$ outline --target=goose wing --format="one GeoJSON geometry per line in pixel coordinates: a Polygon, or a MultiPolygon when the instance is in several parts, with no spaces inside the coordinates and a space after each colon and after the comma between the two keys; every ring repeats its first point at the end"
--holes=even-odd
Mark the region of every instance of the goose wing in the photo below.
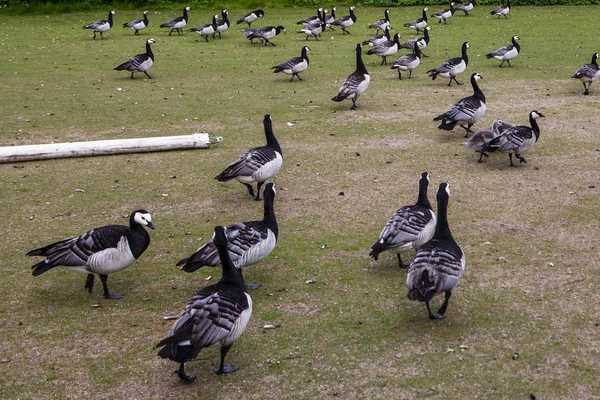
{"type": "Polygon", "coordinates": [[[271,68],[279,72],[287,69],[291,69],[295,67],[297,65],[305,61],[302,57],[294,57],[284,62],[271,68]]]}
{"type": "Polygon", "coordinates": [[[498,137],[489,143],[488,147],[500,152],[517,150],[521,148],[533,139],[535,138],[533,131],[530,127],[524,126],[517,126],[507,130],[503,135],[498,137]]]}
{"type": "Polygon", "coordinates": [[[584,77],[589,78],[593,78],[599,73],[600,69],[597,65],[591,64],[585,64],[577,70],[573,77],[579,79],[584,77]]]}
{"type": "Polygon", "coordinates": [[[358,91],[360,86],[366,79],[365,75],[360,73],[355,72],[348,76],[344,81],[337,95],[334,99],[339,99],[338,101],[342,100],[349,97],[351,98],[356,95],[358,91]]]}
{"type": "Polygon", "coordinates": [[[184,16],[180,16],[175,18],[159,26],[162,27],[168,27],[168,28],[172,27],[178,23],[184,20],[184,16]]]}
{"type": "Polygon", "coordinates": [[[433,239],[419,248],[409,268],[406,284],[409,290],[414,289],[418,287],[418,282],[425,271],[428,275],[430,281],[434,283],[435,292],[444,292],[453,289],[458,283],[464,271],[465,263],[465,258],[463,253],[459,246],[454,242],[438,239],[433,239]]]}
{"type": "Polygon", "coordinates": [[[429,71],[427,72],[429,73],[434,72],[440,74],[444,73],[448,73],[450,72],[462,62],[463,62],[462,58],[453,58],[444,62],[439,66],[436,68],[429,71]]]}
{"type": "Polygon", "coordinates": [[[435,220],[431,211],[421,206],[414,205],[401,208],[394,213],[387,222],[380,235],[378,243],[385,246],[386,249],[400,246],[418,240],[426,226],[433,220],[435,220]]]}
{"type": "Polygon", "coordinates": [[[445,113],[433,119],[435,121],[446,119],[454,121],[466,121],[471,119],[478,112],[482,105],[481,101],[473,96],[463,98],[456,103],[445,113]]]}
{"type": "Polygon", "coordinates": [[[242,154],[237,160],[232,163],[220,174],[216,178],[219,180],[229,180],[241,176],[251,176],[262,167],[277,157],[276,151],[272,147],[266,146],[253,148],[242,154]]]}

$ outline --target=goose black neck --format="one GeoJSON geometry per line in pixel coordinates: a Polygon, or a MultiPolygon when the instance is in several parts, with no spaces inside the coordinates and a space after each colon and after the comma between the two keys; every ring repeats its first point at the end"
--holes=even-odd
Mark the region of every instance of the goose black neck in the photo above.
{"type": "Polygon", "coordinates": [[[427,45],[429,43],[430,39],[427,27],[424,30],[424,37],[423,37],[427,45]]]}
{"type": "Polygon", "coordinates": [[[530,120],[530,124],[534,133],[536,137],[536,141],[538,140],[540,135],[540,131],[539,126],[536,119],[533,117],[533,113],[530,113],[529,120],[530,120]]]}
{"type": "Polygon", "coordinates": [[[421,54],[420,48],[419,47],[418,42],[415,42],[414,51],[415,56],[418,58],[420,58],[421,54]]]}
{"type": "Polygon", "coordinates": [[[188,18],[188,13],[187,8],[186,6],[183,10],[183,17],[187,24],[188,18]]]}
{"type": "Polygon", "coordinates": [[[368,73],[364,63],[362,59],[362,54],[361,56],[362,50],[359,43],[356,49],[356,71],[362,73],[366,74],[368,73]]]}
{"type": "Polygon", "coordinates": [[[147,14],[144,14],[144,16],[143,20],[145,25],[147,26],[149,21],[148,20],[147,14]]]}
{"type": "Polygon", "coordinates": [[[154,57],[153,53],[151,49],[151,43],[148,41],[147,40],[146,47],[146,53],[154,62],[154,57]]]}
{"type": "Polygon", "coordinates": [[[434,238],[437,239],[454,240],[449,228],[447,217],[447,213],[448,201],[449,198],[447,193],[443,189],[442,194],[438,192],[437,201],[438,206],[437,215],[438,220],[437,221],[436,229],[434,234],[434,238]]]}
{"type": "Polygon", "coordinates": [[[246,286],[243,278],[240,272],[233,264],[230,258],[227,246],[216,245],[222,267],[222,277],[220,281],[222,283],[227,283],[238,287],[246,291],[246,286]]]}
{"type": "Polygon", "coordinates": [[[356,22],[356,17],[354,13],[354,11],[351,7],[349,11],[350,12],[350,16],[353,22],[356,22]]]}
{"type": "Polygon", "coordinates": [[[308,59],[306,47],[303,47],[301,54],[301,58],[302,58],[308,63],[309,63],[309,59],[308,59]]]}
{"type": "Polygon", "coordinates": [[[113,16],[112,12],[113,11],[109,12],[108,17],[108,21],[110,26],[112,27],[113,23],[113,16]]]}
{"type": "Polygon", "coordinates": [[[592,57],[591,64],[594,65],[598,66],[597,62],[598,54],[599,53],[594,53],[592,57]]]}
{"type": "Polygon", "coordinates": [[[427,17],[425,9],[423,9],[422,14],[422,18],[426,23],[427,21],[427,17]]]}
{"type": "Polygon", "coordinates": [[[389,22],[389,11],[387,8],[384,13],[386,23],[387,22],[389,22]]]}
{"type": "Polygon", "coordinates": [[[512,39],[512,41],[514,48],[518,51],[516,52],[520,52],[520,46],[514,36],[512,39]]]}
{"type": "Polygon", "coordinates": [[[213,29],[216,29],[217,25],[217,18],[218,16],[216,14],[214,15],[213,16],[211,25],[213,26],[213,29]]]}
{"type": "Polygon", "coordinates": [[[393,42],[397,45],[399,46],[400,44],[399,40],[400,34],[399,35],[398,33],[394,35],[394,37],[393,42]]]}
{"type": "Polygon", "coordinates": [[[429,208],[427,209],[432,209],[432,207],[428,199],[427,192],[429,182],[428,182],[427,178],[421,178],[421,179],[419,183],[419,190],[417,204],[424,207],[429,208]]]}
{"type": "Polygon", "coordinates": [[[276,239],[278,237],[278,226],[276,218],[274,211],[274,199],[275,195],[273,190],[265,190],[263,195],[264,199],[264,216],[263,221],[267,226],[274,234],[276,239]]]}
{"type": "Polygon", "coordinates": [[[335,8],[332,8],[331,12],[331,16],[334,20],[335,18],[335,8]]]}
{"type": "Polygon", "coordinates": [[[467,43],[465,42],[462,47],[462,57],[461,57],[464,61],[466,67],[468,64],[468,57],[467,52],[468,46],[467,48],[467,43]]]}
{"type": "Polygon", "coordinates": [[[486,102],[485,96],[479,86],[475,77],[475,73],[471,78],[471,83],[474,91],[473,95],[479,99],[484,103],[486,102]]]}
{"type": "Polygon", "coordinates": [[[270,116],[271,115],[266,115],[264,121],[264,126],[265,134],[267,142],[267,146],[274,148],[275,150],[281,154],[282,154],[280,146],[275,136],[274,135],[272,127],[272,122],[270,116]]]}

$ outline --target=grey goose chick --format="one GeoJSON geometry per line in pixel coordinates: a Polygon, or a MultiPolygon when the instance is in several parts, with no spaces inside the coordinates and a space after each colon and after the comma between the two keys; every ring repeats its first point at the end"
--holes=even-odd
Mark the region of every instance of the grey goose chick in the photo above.
{"type": "Polygon", "coordinates": [[[345,79],[337,95],[332,98],[333,101],[340,102],[346,99],[351,99],[353,104],[351,109],[357,109],[356,101],[361,94],[367,89],[370,83],[370,76],[367,71],[361,56],[362,51],[360,43],[356,45],[356,70],[345,79]]]}
{"type": "Polygon", "coordinates": [[[117,225],[108,225],[93,229],[78,236],[72,236],[46,246],[35,249],[27,253],[28,256],[42,256],[46,259],[32,266],[32,276],[38,276],[56,267],[63,267],[74,272],[88,274],[84,287],[91,293],[94,285],[94,273],[99,275],[103,285],[105,299],[120,299],[124,296],[117,294],[110,294],[107,285],[108,275],[118,272],[131,266],[149,246],[150,236],[144,227],[154,229],[151,216],[146,210],[141,209],[133,212],[129,218],[129,226],[117,225]]]}
{"type": "Polygon", "coordinates": [[[263,122],[265,134],[267,142],[265,146],[255,147],[244,153],[236,160],[226,167],[225,170],[215,177],[219,182],[225,182],[233,179],[237,180],[246,186],[250,195],[256,200],[261,200],[260,195],[261,188],[265,181],[272,178],[280,169],[283,161],[281,148],[273,132],[271,116],[268,113],[264,118],[263,122]],[[257,191],[255,196],[252,184],[257,182],[257,191]]]}
{"type": "MultiPolygon", "coordinates": [[[[275,247],[278,237],[278,226],[274,210],[274,201],[276,194],[275,185],[269,182],[264,189],[264,209],[263,220],[257,221],[242,222],[229,225],[225,228],[228,241],[227,246],[231,260],[235,268],[241,270],[246,267],[257,263],[268,257],[275,247]]],[[[205,266],[216,266],[220,264],[217,250],[213,241],[209,241],[189,257],[181,260],[176,265],[186,272],[193,272],[205,266]]],[[[248,289],[254,289],[260,286],[256,284],[248,284],[248,289]]]]}
{"type": "Polygon", "coordinates": [[[447,216],[448,201],[450,194],[449,183],[443,182],[439,187],[437,194],[437,225],[432,239],[420,247],[410,265],[406,280],[406,285],[409,290],[407,296],[409,300],[425,302],[430,319],[442,319],[447,309],[452,290],[456,287],[465,269],[465,255],[453,237],[449,228],[447,216]],[[436,293],[445,293],[445,300],[436,314],[432,312],[429,304],[436,293]]]}
{"type": "Polygon", "coordinates": [[[188,19],[188,11],[191,11],[191,8],[187,6],[183,8],[183,15],[176,17],[169,21],[160,25],[161,28],[170,28],[169,37],[175,29],[179,35],[183,34],[183,28],[187,25],[188,19]]]}
{"type": "Polygon", "coordinates": [[[114,9],[108,12],[108,20],[102,20],[91,23],[84,26],[83,29],[88,29],[92,30],[94,34],[93,37],[94,41],[96,38],[96,34],[100,32],[101,39],[103,39],[103,33],[108,31],[112,28],[113,24],[113,16],[115,13],[114,9]]]}
{"type": "Polygon", "coordinates": [[[276,66],[272,67],[274,73],[282,72],[286,74],[291,76],[290,82],[293,82],[294,77],[298,77],[298,80],[302,80],[298,74],[304,71],[308,68],[309,64],[309,60],[307,54],[310,50],[307,46],[303,46],[300,57],[294,57],[276,66]]]}
{"type": "Polygon", "coordinates": [[[520,51],[520,46],[517,42],[520,38],[516,35],[512,37],[512,45],[507,45],[500,48],[490,53],[486,54],[486,58],[491,59],[489,58],[494,58],[497,60],[502,61],[499,67],[501,68],[505,61],[508,63],[509,67],[512,67],[510,60],[515,58],[519,55],[520,51]]]}
{"type": "Polygon", "coordinates": [[[391,69],[397,69],[399,79],[402,80],[402,76],[401,75],[402,71],[409,71],[409,80],[412,76],[412,71],[420,65],[421,61],[420,59],[421,55],[420,48],[419,44],[414,46],[414,52],[404,55],[395,61],[391,67],[391,69]]]}
{"type": "Polygon", "coordinates": [[[510,2],[510,0],[507,0],[507,4],[499,7],[494,10],[489,14],[494,15],[498,15],[498,19],[499,18],[502,16],[504,16],[506,20],[507,18],[507,14],[509,13],[511,5],[510,2]]]}
{"type": "Polygon", "coordinates": [[[253,43],[253,39],[257,39],[266,46],[270,44],[275,47],[275,44],[269,41],[283,31],[284,34],[286,34],[286,28],[280,25],[276,27],[274,26],[269,26],[261,28],[246,37],[253,43]]]}
{"type": "Polygon", "coordinates": [[[381,65],[387,64],[387,56],[393,55],[397,53],[399,49],[400,44],[399,40],[400,34],[396,33],[393,38],[393,40],[389,40],[375,46],[367,51],[368,56],[374,54],[380,56],[382,59],[381,65]]]}
{"type": "Polygon", "coordinates": [[[424,7],[422,11],[422,17],[408,23],[404,24],[404,26],[409,28],[414,29],[418,32],[427,26],[427,16],[426,12],[429,10],[428,7],[424,7]]]}
{"type": "Polygon", "coordinates": [[[350,32],[346,29],[354,25],[357,19],[356,15],[354,13],[355,8],[356,7],[352,6],[349,9],[349,15],[341,17],[330,24],[333,26],[340,26],[343,34],[350,34],[350,32]]]}
{"type": "Polygon", "coordinates": [[[228,241],[224,227],[217,226],[214,230],[213,242],[217,250],[222,266],[222,276],[220,281],[213,285],[203,288],[194,295],[172,327],[167,337],[159,342],[156,347],[162,347],[158,353],[159,356],[179,363],[178,376],[183,380],[190,383],[194,382],[196,376],[185,374],[185,363],[196,358],[202,349],[220,343],[220,365],[213,370],[217,375],[235,372],[237,367],[225,364],[225,358],[232,345],[242,334],[251,318],[252,310],[252,301],[240,272],[232,265],[227,248],[228,241]]]}
{"type": "Polygon", "coordinates": [[[508,128],[503,133],[487,143],[483,149],[484,152],[499,152],[508,153],[511,167],[516,167],[512,159],[513,153],[519,159],[520,163],[528,163],[522,155],[522,153],[530,149],[537,141],[540,135],[540,130],[536,120],[544,115],[536,110],[532,110],[529,115],[529,119],[531,127],[521,125],[508,128]]]}
{"type": "Polygon", "coordinates": [[[471,75],[471,83],[474,93],[470,96],[461,99],[457,102],[445,113],[440,115],[433,119],[435,121],[442,121],[438,128],[445,130],[453,130],[457,124],[466,130],[465,138],[470,133],[472,133],[471,128],[486,112],[486,99],[477,82],[482,76],[476,72],[471,75]]]}
{"type": "Polygon", "coordinates": [[[456,7],[455,11],[463,11],[465,16],[469,16],[469,11],[472,11],[476,5],[477,5],[476,0],[471,0],[466,2],[465,2],[460,5],[456,7]]]}
{"type": "Polygon", "coordinates": [[[143,19],[137,19],[127,23],[123,24],[123,28],[129,28],[135,30],[134,35],[139,35],[139,31],[144,29],[148,27],[149,23],[148,16],[147,18],[148,11],[144,11],[143,14],[143,19]]]}
{"type": "Polygon", "coordinates": [[[489,155],[484,150],[487,144],[497,137],[504,133],[509,128],[514,127],[514,125],[502,120],[494,120],[490,128],[478,130],[470,137],[468,141],[464,143],[465,147],[481,154],[477,163],[482,163],[482,156],[489,157],[489,155]]]}
{"type": "Polygon", "coordinates": [[[409,40],[407,42],[400,44],[400,48],[408,49],[410,50],[414,50],[415,44],[419,43],[419,48],[422,57],[429,57],[423,53],[423,49],[425,49],[430,42],[429,32],[432,27],[428,26],[423,29],[424,35],[421,37],[409,40]]]}
{"type": "Polygon", "coordinates": [[[378,241],[373,244],[371,248],[370,256],[377,260],[380,253],[382,253],[386,251],[397,255],[399,266],[407,269],[409,265],[403,263],[400,254],[409,250],[412,248],[417,249],[432,238],[435,230],[437,218],[427,197],[427,190],[429,183],[429,173],[423,172],[419,181],[419,190],[417,202],[414,205],[401,207],[390,217],[380,234],[378,241]]]}
{"type": "Polygon", "coordinates": [[[368,28],[371,28],[376,29],[376,34],[378,34],[379,30],[383,31],[387,28],[392,28],[390,24],[389,15],[389,9],[386,8],[384,12],[384,19],[381,19],[376,21],[368,26],[368,28]]]}
{"type": "Polygon", "coordinates": [[[450,78],[448,86],[450,86],[453,80],[459,85],[463,85],[456,80],[456,76],[465,72],[469,59],[468,60],[467,50],[470,46],[469,42],[464,42],[461,49],[461,58],[453,58],[449,59],[437,67],[428,71],[427,72],[433,81],[439,76],[446,78],[450,78]]]}
{"type": "Polygon", "coordinates": [[[131,72],[131,79],[134,79],[134,72],[143,72],[149,79],[153,79],[147,72],[152,66],[154,62],[154,55],[150,46],[156,42],[151,38],[146,41],[146,53],[138,54],[130,58],[127,62],[123,63],[113,69],[119,71],[126,70],[131,72]]]}
{"type": "Polygon", "coordinates": [[[259,9],[252,11],[242,16],[236,23],[237,24],[247,23],[249,28],[251,27],[252,22],[253,22],[259,18],[262,18],[264,15],[264,11],[260,9],[259,9]]]}
{"type": "Polygon", "coordinates": [[[591,60],[591,64],[586,64],[579,68],[576,72],[571,78],[579,79],[583,83],[584,89],[584,95],[589,95],[589,89],[591,85],[600,75],[600,69],[597,62],[598,57],[598,53],[594,53],[591,60]]]}

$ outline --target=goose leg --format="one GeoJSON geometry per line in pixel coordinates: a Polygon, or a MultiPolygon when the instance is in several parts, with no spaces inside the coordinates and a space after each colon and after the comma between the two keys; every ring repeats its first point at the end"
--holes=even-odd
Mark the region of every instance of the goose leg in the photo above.
{"type": "Polygon", "coordinates": [[[255,197],[254,191],[252,185],[244,183],[245,186],[247,187],[249,195],[252,197],[255,197]]]}
{"type": "Polygon", "coordinates": [[[261,198],[260,197],[260,192],[261,188],[264,183],[265,182],[258,182],[257,185],[257,192],[256,196],[254,200],[259,201],[263,199],[261,198]]]}
{"type": "Polygon", "coordinates": [[[515,153],[516,158],[518,158],[521,164],[522,163],[526,163],[527,165],[527,162],[524,157],[519,154],[515,153]]]}
{"type": "Polygon", "coordinates": [[[96,32],[94,32],[93,38],[95,41],[96,37],[96,32]]]}
{"type": "Polygon", "coordinates": [[[401,73],[401,72],[398,68],[398,71],[399,79],[402,80],[401,73]]]}
{"type": "Polygon", "coordinates": [[[134,79],[134,73],[132,70],[131,75],[131,77],[129,78],[134,79]]]}
{"type": "Polygon", "coordinates": [[[513,66],[510,64],[510,60],[506,60],[510,68],[511,67],[513,66]]]}
{"type": "Polygon", "coordinates": [[[499,66],[499,68],[502,68],[503,63],[504,65],[505,60],[503,60],[499,66]]]}
{"type": "Polygon", "coordinates": [[[300,80],[301,81],[302,80],[298,74],[296,74],[296,75],[299,81],[300,80]]]}
{"type": "Polygon", "coordinates": [[[410,70],[409,73],[409,77],[407,78],[411,79],[412,77],[412,70],[410,70]]]}
{"type": "Polygon", "coordinates": [[[153,79],[145,70],[144,72],[148,77],[149,79],[153,79]]]}
{"type": "Polygon", "coordinates": [[[442,316],[445,314],[449,301],[450,297],[451,297],[452,293],[451,291],[447,291],[445,294],[445,298],[444,302],[438,311],[438,314],[442,316]]]}
{"type": "MultiPolygon", "coordinates": [[[[257,289],[261,286],[260,284],[252,283],[247,283],[246,286],[247,290],[253,290],[257,289]]],[[[243,275],[242,269],[238,269],[239,272],[242,277],[243,277],[242,273],[243,275]]]]}
{"type": "Polygon", "coordinates": [[[352,100],[353,104],[351,108],[351,110],[357,109],[356,100],[356,98],[353,98],[352,100]]]}
{"type": "Polygon", "coordinates": [[[99,275],[101,279],[102,285],[103,283],[104,293],[104,298],[107,299],[113,299],[117,300],[118,299],[122,299],[123,296],[119,294],[110,294],[108,290],[107,283],[108,275],[99,275]]]}
{"type": "Polygon", "coordinates": [[[428,312],[430,320],[431,319],[442,319],[444,318],[443,315],[432,313],[430,306],[428,301],[425,301],[428,312]]]}
{"type": "Polygon", "coordinates": [[[512,167],[516,167],[518,166],[514,164],[512,158],[512,153],[509,153],[509,159],[511,168],[512,167]]]}
{"type": "Polygon", "coordinates": [[[425,57],[429,57],[429,56],[425,54],[422,52],[421,51],[421,56],[425,57]]]}
{"type": "Polygon", "coordinates": [[[192,383],[195,381],[196,377],[196,376],[191,375],[187,375],[184,370],[184,363],[181,363],[178,370],[178,376],[183,380],[187,382],[192,383]]]}
{"type": "Polygon", "coordinates": [[[591,86],[591,81],[587,87],[585,83],[586,82],[582,82],[584,87],[584,95],[589,95],[589,86],[591,86]]]}
{"type": "Polygon", "coordinates": [[[221,356],[220,366],[218,368],[214,368],[214,372],[219,375],[231,373],[236,371],[240,368],[229,365],[225,365],[224,363],[225,357],[227,353],[231,347],[231,344],[227,346],[222,346],[220,350],[221,356]]]}
{"type": "Polygon", "coordinates": [[[94,284],[94,280],[95,278],[93,274],[88,274],[84,287],[85,287],[91,295],[94,284]]]}
{"type": "Polygon", "coordinates": [[[482,157],[485,156],[486,158],[490,156],[485,152],[480,152],[480,157],[478,161],[478,163],[482,163],[482,157]]]}
{"type": "Polygon", "coordinates": [[[404,269],[408,269],[409,265],[410,264],[404,264],[402,261],[400,254],[397,254],[398,262],[399,262],[399,266],[404,269]]]}

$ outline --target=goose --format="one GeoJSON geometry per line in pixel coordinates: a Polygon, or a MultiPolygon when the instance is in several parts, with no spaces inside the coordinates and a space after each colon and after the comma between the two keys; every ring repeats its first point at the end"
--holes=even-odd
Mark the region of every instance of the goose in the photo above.
{"type": "Polygon", "coordinates": [[[175,29],[179,35],[183,34],[183,28],[187,25],[188,19],[188,11],[191,11],[191,8],[187,6],[183,8],[183,16],[176,17],[169,21],[160,25],[161,28],[170,28],[169,37],[172,33],[175,29]]]}
{"type": "Polygon", "coordinates": [[[379,34],[369,39],[362,42],[362,45],[366,45],[370,47],[374,47],[387,41],[391,39],[391,37],[389,33],[389,27],[385,27],[384,34],[379,34]]]}
{"type": "MultiPolygon", "coordinates": [[[[264,220],[235,223],[226,227],[229,255],[235,268],[239,269],[241,274],[243,268],[257,263],[268,257],[275,247],[278,237],[278,226],[274,211],[274,201],[276,192],[274,183],[269,183],[265,186],[264,195],[264,220]]],[[[176,265],[186,272],[193,272],[205,266],[216,266],[221,264],[213,241],[209,241],[198,249],[194,254],[187,258],[180,260],[176,265]]],[[[255,289],[261,286],[256,284],[247,284],[248,289],[255,289]]]]}
{"type": "Polygon", "coordinates": [[[247,187],[249,194],[257,201],[261,200],[260,195],[260,190],[265,181],[276,175],[282,165],[282,151],[278,142],[273,133],[271,116],[268,113],[264,118],[263,124],[267,142],[265,146],[253,148],[243,154],[235,161],[225,168],[226,169],[214,178],[221,182],[225,182],[234,179],[236,179],[247,187]],[[252,185],[255,181],[257,184],[257,191],[255,197],[252,185]]]}
{"type": "Polygon", "coordinates": [[[576,72],[571,78],[579,79],[583,83],[584,89],[584,95],[589,95],[589,89],[591,85],[600,75],[600,69],[597,62],[598,57],[598,53],[594,53],[591,60],[591,64],[586,64],[579,68],[576,72]]]}
{"type": "Polygon", "coordinates": [[[401,73],[403,71],[409,71],[409,80],[412,76],[412,71],[417,68],[420,64],[420,57],[421,55],[418,43],[414,48],[414,53],[404,55],[394,62],[391,69],[397,69],[398,73],[399,79],[402,80],[401,73]]]}
{"type": "Polygon", "coordinates": [[[262,18],[264,15],[264,11],[260,9],[257,9],[242,16],[236,23],[237,24],[247,23],[249,28],[251,27],[251,23],[258,19],[258,18],[262,18]]]}
{"type": "Polygon", "coordinates": [[[203,37],[205,40],[205,42],[208,42],[208,36],[212,35],[214,39],[217,29],[217,22],[218,16],[216,13],[212,18],[212,22],[209,24],[204,24],[200,25],[197,27],[191,28],[190,31],[195,32],[199,35],[203,37]]]}
{"type": "Polygon", "coordinates": [[[134,79],[134,72],[143,72],[149,79],[153,79],[147,72],[152,66],[154,62],[154,55],[151,49],[151,44],[155,43],[154,39],[151,38],[146,41],[146,53],[138,54],[131,58],[126,62],[114,68],[116,71],[126,70],[131,72],[131,79],[134,79]]]}
{"type": "Polygon", "coordinates": [[[357,109],[356,101],[361,94],[368,88],[370,81],[370,77],[363,62],[361,55],[362,52],[361,45],[357,43],[356,50],[356,70],[345,79],[337,95],[332,98],[333,101],[340,102],[346,99],[351,99],[353,104],[351,109],[357,109]]]}
{"type": "Polygon", "coordinates": [[[222,10],[221,15],[222,19],[218,20],[217,23],[217,32],[219,35],[220,40],[222,37],[222,33],[229,29],[230,23],[228,16],[228,11],[226,10],[222,10]]]}
{"type": "Polygon", "coordinates": [[[331,11],[331,15],[325,17],[325,22],[327,27],[331,30],[335,30],[331,25],[336,19],[335,15],[335,11],[337,11],[337,9],[336,7],[332,7],[331,11]]]}
{"type": "Polygon", "coordinates": [[[502,16],[504,16],[506,20],[507,18],[507,14],[509,13],[511,4],[510,5],[510,0],[507,0],[507,4],[499,7],[494,10],[489,14],[494,15],[498,15],[498,19],[499,18],[502,16]]]}
{"type": "Polygon", "coordinates": [[[471,74],[471,83],[474,93],[470,96],[461,99],[457,102],[445,113],[440,115],[433,119],[435,121],[442,121],[438,128],[445,130],[452,130],[457,124],[466,130],[465,139],[471,131],[470,127],[485,114],[486,108],[486,98],[476,82],[483,77],[477,73],[471,74]]]}
{"type": "Polygon", "coordinates": [[[470,44],[468,42],[464,42],[462,46],[462,56],[459,58],[453,58],[446,61],[437,67],[428,71],[427,72],[432,79],[432,81],[436,79],[438,75],[445,78],[450,78],[448,86],[450,86],[453,80],[459,85],[463,85],[456,80],[456,76],[465,72],[469,59],[468,61],[467,49],[470,48],[470,44]]]}
{"type": "Polygon", "coordinates": [[[477,163],[482,163],[482,156],[489,157],[489,156],[484,150],[485,146],[492,140],[503,133],[509,128],[514,127],[514,125],[502,120],[494,120],[490,128],[479,130],[474,133],[468,141],[464,143],[465,147],[481,154],[477,163]]]}
{"type": "Polygon", "coordinates": [[[325,28],[326,23],[320,20],[318,22],[314,22],[310,23],[307,25],[301,30],[297,33],[303,33],[307,35],[306,40],[307,42],[310,36],[314,36],[317,41],[318,41],[318,37],[325,28]]]}
{"type": "Polygon", "coordinates": [[[391,28],[389,17],[389,9],[385,9],[384,14],[384,19],[381,19],[376,21],[368,26],[368,28],[372,28],[376,29],[376,34],[378,34],[379,30],[383,31],[387,28],[391,28]]]}
{"type": "Polygon", "coordinates": [[[447,25],[447,20],[453,16],[454,12],[454,7],[455,3],[451,1],[450,5],[450,9],[445,9],[441,10],[438,12],[433,14],[432,16],[438,19],[438,24],[440,24],[443,20],[445,25],[446,23],[447,25]]]}
{"type": "Polygon", "coordinates": [[[500,48],[490,53],[486,54],[486,58],[491,59],[489,58],[494,58],[497,60],[501,61],[500,68],[505,63],[503,62],[508,62],[509,67],[512,67],[509,60],[516,58],[519,54],[520,50],[520,46],[517,42],[520,38],[517,36],[512,36],[512,45],[507,45],[500,48]]]}
{"type": "Polygon", "coordinates": [[[474,6],[476,6],[477,5],[476,0],[471,0],[466,2],[465,2],[460,5],[457,7],[456,7],[455,11],[463,11],[465,16],[469,16],[469,11],[473,10],[474,6]]]}
{"type": "Polygon", "coordinates": [[[218,283],[206,287],[197,292],[192,298],[173,325],[168,336],[157,344],[156,348],[163,347],[158,351],[158,356],[172,360],[179,363],[178,376],[183,380],[192,384],[197,377],[185,373],[185,363],[197,357],[202,349],[220,343],[220,365],[213,371],[220,375],[234,372],[239,368],[224,364],[225,358],[232,345],[241,335],[245,329],[251,317],[252,311],[252,300],[247,291],[243,278],[238,270],[232,265],[227,249],[228,241],[224,227],[218,226],[214,229],[213,241],[216,247],[222,266],[222,277],[218,283]]]}
{"type": "Polygon", "coordinates": [[[296,22],[296,24],[301,25],[307,25],[313,22],[320,21],[323,19],[322,13],[324,12],[323,8],[319,8],[317,11],[317,15],[315,16],[310,16],[296,22]]]}
{"type": "Polygon", "coordinates": [[[387,251],[397,255],[399,266],[406,269],[409,265],[403,263],[400,254],[412,248],[417,249],[432,238],[436,225],[436,216],[428,199],[427,194],[427,190],[429,183],[429,173],[423,172],[419,181],[419,192],[417,201],[414,205],[401,207],[390,217],[380,234],[378,241],[373,244],[371,248],[370,256],[377,260],[380,253],[387,251]]]}
{"type": "Polygon", "coordinates": [[[253,39],[257,39],[266,46],[270,44],[275,47],[275,44],[269,41],[277,35],[282,32],[286,35],[286,29],[281,25],[276,27],[272,26],[269,26],[259,29],[253,33],[246,37],[253,43],[253,39]]]}
{"type": "Polygon", "coordinates": [[[430,319],[442,319],[447,309],[452,290],[456,287],[465,269],[465,255],[453,237],[449,228],[447,217],[447,210],[450,188],[448,182],[442,182],[439,187],[437,194],[437,225],[432,239],[420,247],[410,265],[406,280],[406,285],[409,290],[407,296],[409,300],[425,302],[430,319]],[[445,293],[445,300],[437,313],[432,313],[429,303],[436,293],[445,293]]]}
{"type": "Polygon", "coordinates": [[[355,8],[356,7],[352,6],[349,9],[349,14],[348,16],[344,16],[338,19],[331,23],[331,25],[338,26],[340,26],[342,30],[343,34],[350,34],[350,32],[346,29],[350,27],[355,23],[357,18],[356,17],[354,13],[355,8]]]}
{"type": "Polygon", "coordinates": [[[393,55],[397,53],[400,45],[399,41],[400,33],[395,33],[393,40],[389,40],[382,43],[368,50],[367,53],[369,56],[374,54],[382,57],[382,61],[380,65],[387,64],[387,56],[393,55]]]}
{"type": "Polygon", "coordinates": [[[525,126],[514,126],[507,129],[500,135],[487,143],[483,149],[484,152],[499,152],[508,153],[511,167],[516,167],[512,159],[512,153],[519,159],[520,163],[528,163],[521,154],[525,151],[529,150],[537,141],[540,135],[540,130],[536,120],[544,115],[536,110],[532,110],[529,115],[529,119],[531,127],[525,126]]]}
{"type": "Polygon", "coordinates": [[[89,29],[94,32],[93,39],[96,40],[96,34],[99,32],[102,40],[103,38],[103,33],[109,31],[113,24],[113,16],[115,13],[114,9],[108,12],[108,20],[102,20],[91,23],[84,26],[83,29],[89,29]]]}
{"type": "Polygon", "coordinates": [[[423,28],[424,36],[419,38],[408,40],[407,42],[400,44],[400,48],[406,48],[404,49],[414,50],[415,43],[419,43],[419,49],[423,57],[429,57],[422,52],[424,48],[426,48],[430,41],[429,31],[432,30],[430,26],[423,28]]]}
{"type": "Polygon", "coordinates": [[[404,24],[405,27],[408,27],[412,29],[416,29],[417,33],[422,29],[426,27],[427,25],[427,17],[426,12],[428,11],[428,7],[424,7],[422,11],[422,17],[415,20],[411,22],[404,24]]]}
{"type": "Polygon", "coordinates": [[[91,293],[94,285],[94,274],[99,274],[104,290],[104,299],[120,299],[124,296],[117,294],[110,294],[107,285],[108,275],[126,269],[136,261],[148,247],[150,242],[150,237],[144,226],[154,230],[151,216],[146,210],[140,209],[130,214],[129,221],[130,226],[116,225],[108,225],[93,229],[78,236],[72,236],[46,246],[29,251],[26,256],[42,256],[47,258],[31,267],[33,276],[38,276],[57,266],[61,266],[74,272],[88,274],[84,287],[91,293]]]}
{"type": "Polygon", "coordinates": [[[298,74],[306,70],[309,66],[309,60],[307,54],[310,50],[308,46],[304,46],[301,51],[301,57],[294,57],[276,66],[272,67],[274,73],[283,72],[288,75],[292,75],[290,82],[293,82],[294,77],[298,77],[298,80],[302,80],[298,74]]]}
{"type": "Polygon", "coordinates": [[[135,30],[134,35],[139,35],[139,31],[144,29],[149,26],[149,21],[147,16],[148,12],[149,11],[144,11],[143,14],[143,19],[137,19],[127,23],[123,24],[123,28],[129,28],[135,30]]]}

